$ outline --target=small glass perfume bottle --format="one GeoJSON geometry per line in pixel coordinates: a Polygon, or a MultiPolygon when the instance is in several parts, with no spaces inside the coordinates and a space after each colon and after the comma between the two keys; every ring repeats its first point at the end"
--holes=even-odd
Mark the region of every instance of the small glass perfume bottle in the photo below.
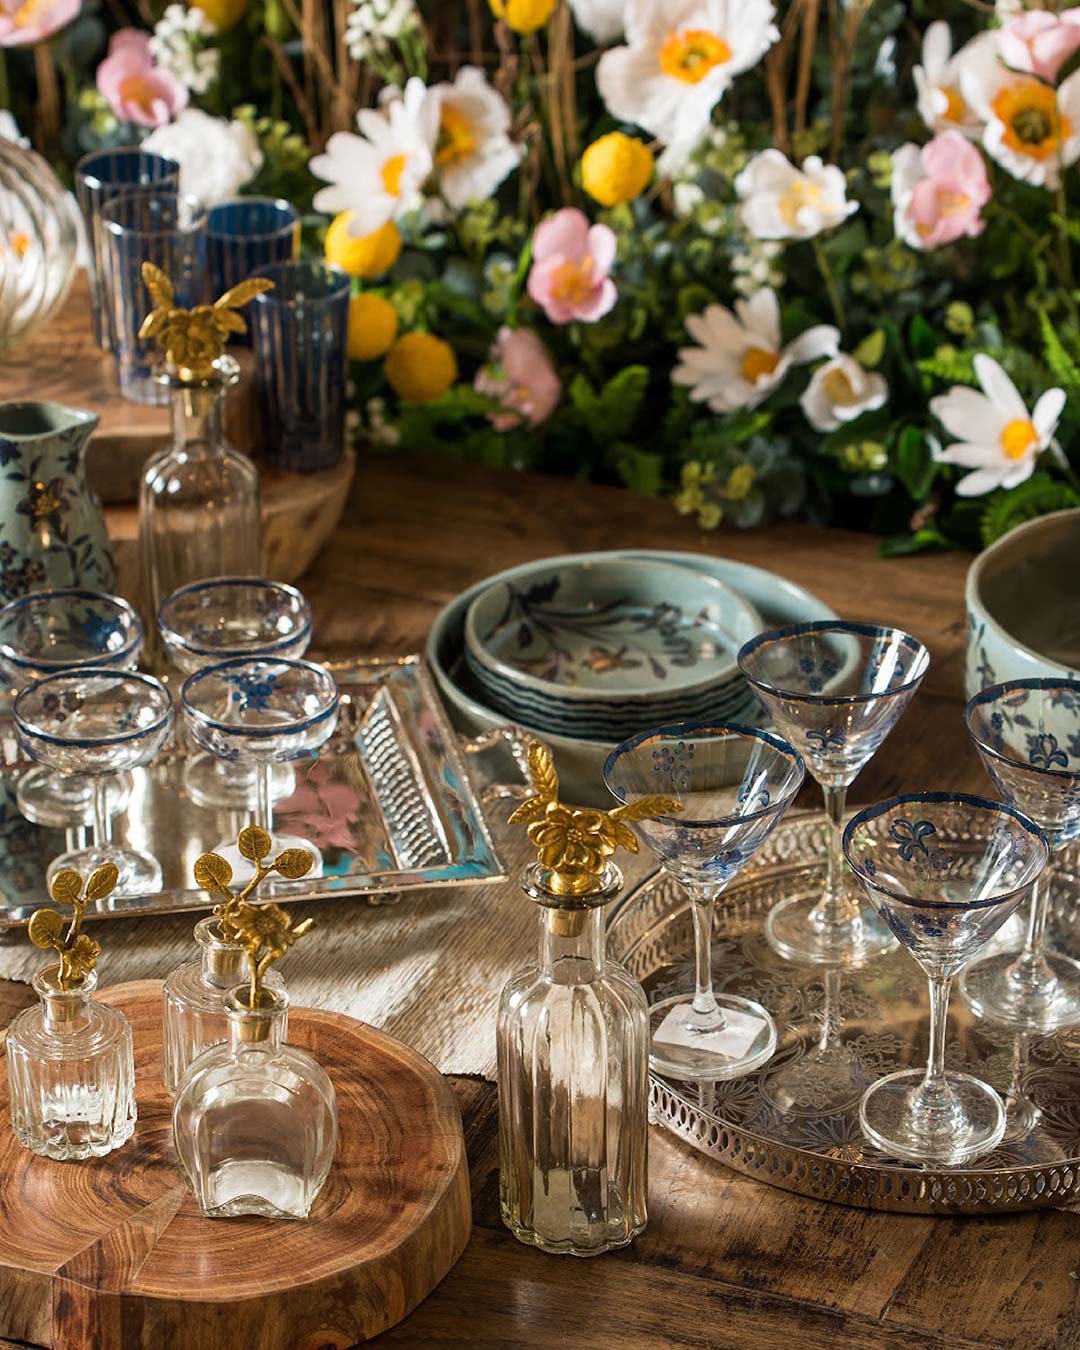
{"type": "Polygon", "coordinates": [[[646,1225],[649,1026],[647,1003],[640,985],[619,965],[605,959],[603,908],[621,888],[621,874],[608,860],[619,844],[636,852],[637,838],[624,822],[672,810],[669,799],[650,799],[606,813],[572,810],[557,801],[558,785],[549,750],[534,742],[528,754],[535,792],[509,820],[526,824],[540,859],[524,871],[524,892],[540,906],[538,959],[507,982],[502,994],[497,1026],[501,1208],[503,1220],[519,1240],[550,1252],[589,1256],[628,1244],[646,1225]]]}
{"type": "Polygon", "coordinates": [[[245,946],[251,982],[234,987],[225,997],[229,1041],[200,1054],[190,1065],[181,1081],[172,1116],[175,1148],[201,1209],[210,1217],[253,1216],[305,1219],[328,1174],[336,1144],[337,1118],[335,1093],[330,1079],[312,1057],[284,1042],[288,995],[265,987],[264,978],[270,964],[313,925],[309,918],[292,928],[289,915],[274,903],[258,906],[245,902],[235,909],[231,920],[238,940],[245,946]]]}
{"type": "MultiPolygon", "coordinates": [[[[188,1065],[202,1052],[229,1039],[225,1000],[228,992],[247,978],[246,948],[237,937],[231,920],[238,907],[246,903],[263,880],[274,872],[292,881],[305,875],[313,864],[313,856],[304,849],[286,849],[271,862],[266,862],[273,845],[270,836],[256,826],[241,831],[236,848],[256,868],[253,876],[237,894],[228,889],[233,876],[231,865],[221,856],[210,852],[197,858],[193,871],[197,885],[223,898],[212,915],[195,925],[194,935],[201,948],[200,958],[177,967],[165,981],[163,992],[163,1076],[166,1089],[174,1098],[188,1065]]],[[[278,971],[266,970],[263,986],[272,993],[284,993],[284,983],[278,971]]]]}
{"type": "Polygon", "coordinates": [[[20,1013],[8,1027],[6,1042],[12,1125],[19,1142],[31,1151],[56,1160],[77,1160],[106,1154],[122,1146],[133,1134],[136,1118],[132,1028],[120,1012],[93,999],[100,944],[79,932],[86,904],[107,898],[118,881],[117,867],[107,863],[91,873],[84,892],[82,878],[73,870],[60,871],[53,879],[50,892],[57,903],[73,906],[74,916],[65,935],[63,916],[51,909],[36,910],[29,921],[29,935],[35,946],[56,949],[60,961],[39,971],[32,983],[41,1003],[20,1013]]]}

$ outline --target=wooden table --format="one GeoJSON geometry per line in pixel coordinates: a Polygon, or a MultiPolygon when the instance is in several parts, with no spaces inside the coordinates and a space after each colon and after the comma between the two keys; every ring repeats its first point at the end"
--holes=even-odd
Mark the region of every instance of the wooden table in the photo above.
{"type": "MultiPolygon", "coordinates": [[[[1080,1347],[1080,1219],[1065,1211],[961,1221],[880,1214],[802,1199],[735,1174],[654,1129],[650,1142],[650,1227],[628,1251],[586,1262],[545,1256],[516,1244],[499,1219],[495,1088],[486,1082],[454,1080],[464,1118],[472,1178],[475,1230],[463,1259],[430,1298],[382,1341],[393,1345],[567,1350],[568,1345],[626,1350],[829,1348],[1009,1346],[1022,1350],[1080,1347]]],[[[872,538],[800,525],[780,525],[748,533],[703,534],[663,502],[616,490],[392,453],[364,458],[344,521],[303,582],[314,608],[317,649],[321,655],[403,653],[418,650],[440,605],[471,582],[497,569],[543,555],[588,548],[663,547],[715,552],[773,569],[814,590],[846,617],[899,624],[928,643],[933,663],[912,709],[853,788],[854,803],[913,788],[987,790],[961,721],[966,556],[881,560],[872,538]]],[[[25,986],[0,984],[0,1022],[29,1001],[25,986]]],[[[0,398],[46,396],[44,391],[0,375],[0,398]]]]}

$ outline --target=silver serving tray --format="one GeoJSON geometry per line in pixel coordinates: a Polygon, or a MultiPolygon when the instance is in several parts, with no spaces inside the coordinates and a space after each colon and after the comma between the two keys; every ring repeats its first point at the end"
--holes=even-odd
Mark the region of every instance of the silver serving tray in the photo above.
{"type": "MultiPolygon", "coordinates": [[[[323,876],[289,883],[274,877],[259,892],[280,902],[344,896],[374,896],[419,888],[483,883],[505,878],[459,748],[419,655],[402,658],[327,662],[342,695],[339,729],[317,757],[294,763],[295,787],[290,795],[275,802],[275,831],[311,838],[323,853],[323,876]]],[[[232,840],[251,817],[250,809],[197,805],[185,786],[184,771],[188,753],[181,730],[152,765],[132,773],[129,809],[113,820],[114,839],[155,854],[163,870],[163,889],[157,893],[105,901],[92,917],[126,917],[206,909],[214,902],[192,882],[192,864],[198,855],[232,840]]],[[[50,861],[69,846],[82,844],[81,831],[48,828],[30,823],[19,813],[16,782],[29,765],[16,743],[9,710],[0,716],[0,929],[20,925],[47,897],[44,873],[50,861]]]]}
{"type": "MultiPolygon", "coordinates": [[[[1080,1027],[1026,1037],[975,1018],[955,987],[950,1004],[946,1056],[949,1067],[979,1074],[1003,1094],[1019,1092],[1036,1114],[1033,1129],[962,1168],[930,1168],[902,1162],[877,1151],[863,1136],[858,1118],[858,1096],[879,1076],[926,1061],[928,1031],[927,982],[911,957],[898,948],[857,970],[833,973],[784,961],[771,950],[764,936],[764,919],[777,900],[822,886],[824,872],[822,817],[800,811],[781,822],[751,868],[737,878],[715,907],[713,956],[716,987],[759,1000],[771,1011],[779,1031],[775,1057],[759,1070],[726,1083],[689,1083],[652,1075],[650,1117],[689,1144],[748,1176],[800,1194],[862,1207],[909,1213],[987,1214],[1075,1204],[1080,1198],[1080,1027]],[[856,1096],[843,1110],[824,1109],[814,1100],[815,1082],[827,1081],[838,1048],[856,1059],[856,1096]],[[778,1073],[793,1067],[800,1070],[802,1092],[795,1103],[778,1073]]],[[[693,985],[691,918],[685,893],[677,882],[661,872],[619,900],[608,927],[608,952],[642,982],[651,1002],[693,985]]],[[[1074,850],[1068,850],[1054,878],[1049,936],[1057,949],[1080,958],[1080,890],[1074,850]]]]}

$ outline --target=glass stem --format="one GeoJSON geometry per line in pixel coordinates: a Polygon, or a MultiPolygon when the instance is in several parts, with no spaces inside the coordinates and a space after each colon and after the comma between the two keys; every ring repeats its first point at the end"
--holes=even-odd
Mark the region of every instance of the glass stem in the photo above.
{"type": "Polygon", "coordinates": [[[271,795],[273,766],[270,762],[265,763],[259,762],[256,766],[256,824],[268,833],[272,833],[273,820],[271,795]]]}
{"type": "Polygon", "coordinates": [[[817,1049],[818,1055],[824,1055],[827,1051],[835,1033],[839,1028],[835,1026],[836,1016],[836,1007],[840,990],[840,972],[838,968],[827,968],[824,973],[824,992],[821,1029],[817,1049]]]}
{"type": "Polygon", "coordinates": [[[112,842],[111,819],[108,806],[107,779],[103,776],[96,776],[93,781],[93,815],[94,847],[100,849],[108,846],[112,842]]]}
{"type": "Polygon", "coordinates": [[[824,892],[821,901],[810,911],[809,922],[816,927],[827,929],[857,920],[859,912],[858,904],[851,897],[845,882],[845,862],[842,851],[842,828],[846,803],[847,785],[839,786],[823,786],[826,826],[826,876],[824,892]]]}
{"type": "Polygon", "coordinates": [[[952,977],[932,975],[928,979],[930,1007],[930,1042],[926,1071],[922,1082],[912,1095],[910,1108],[915,1130],[918,1134],[939,1134],[949,1130],[954,1101],[944,1070],[944,1054],[948,1004],[952,977]]]}
{"type": "Polygon", "coordinates": [[[698,886],[690,891],[695,943],[695,991],[692,1003],[694,1029],[703,1032],[716,1032],[725,1026],[725,1018],[713,994],[711,958],[712,923],[715,900],[721,890],[718,886],[698,886]]]}
{"type": "Polygon", "coordinates": [[[1029,904],[1027,933],[1022,951],[1007,971],[1009,983],[1027,992],[1041,990],[1046,991],[1055,978],[1044,956],[1045,931],[1048,915],[1050,892],[1050,863],[1032,886],[1029,904]]]}

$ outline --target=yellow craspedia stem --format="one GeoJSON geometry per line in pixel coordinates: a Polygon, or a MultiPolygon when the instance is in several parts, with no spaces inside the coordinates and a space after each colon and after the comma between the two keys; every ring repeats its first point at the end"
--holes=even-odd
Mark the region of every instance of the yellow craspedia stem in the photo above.
{"type": "Polygon", "coordinates": [[[199,9],[222,32],[234,27],[244,15],[248,7],[248,0],[190,0],[190,7],[199,9]]]}
{"type": "Polygon", "coordinates": [[[505,19],[509,27],[517,33],[527,34],[538,30],[547,24],[555,8],[557,0],[489,0],[491,11],[497,19],[505,19]]]}
{"type": "Polygon", "coordinates": [[[582,183],[587,193],[603,206],[610,207],[629,203],[638,197],[650,181],[655,166],[652,151],[639,139],[615,131],[601,137],[592,143],[584,152],[581,163],[582,183]]]}
{"type": "Polygon", "coordinates": [[[341,267],[352,276],[367,279],[382,275],[398,261],[402,247],[401,235],[395,223],[389,221],[372,233],[357,238],[349,234],[348,227],[354,213],[348,210],[336,216],[327,230],[323,249],[327,260],[341,267]]]}
{"type": "Polygon", "coordinates": [[[397,335],[398,321],[396,312],[392,304],[381,296],[360,293],[351,296],[348,323],[348,355],[351,360],[368,361],[381,357],[389,350],[397,335]]]}
{"type": "Polygon", "coordinates": [[[401,337],[390,349],[384,364],[386,378],[399,397],[408,402],[430,402],[444,395],[456,381],[458,372],[456,358],[450,345],[441,339],[426,333],[414,332],[401,337]]]}

